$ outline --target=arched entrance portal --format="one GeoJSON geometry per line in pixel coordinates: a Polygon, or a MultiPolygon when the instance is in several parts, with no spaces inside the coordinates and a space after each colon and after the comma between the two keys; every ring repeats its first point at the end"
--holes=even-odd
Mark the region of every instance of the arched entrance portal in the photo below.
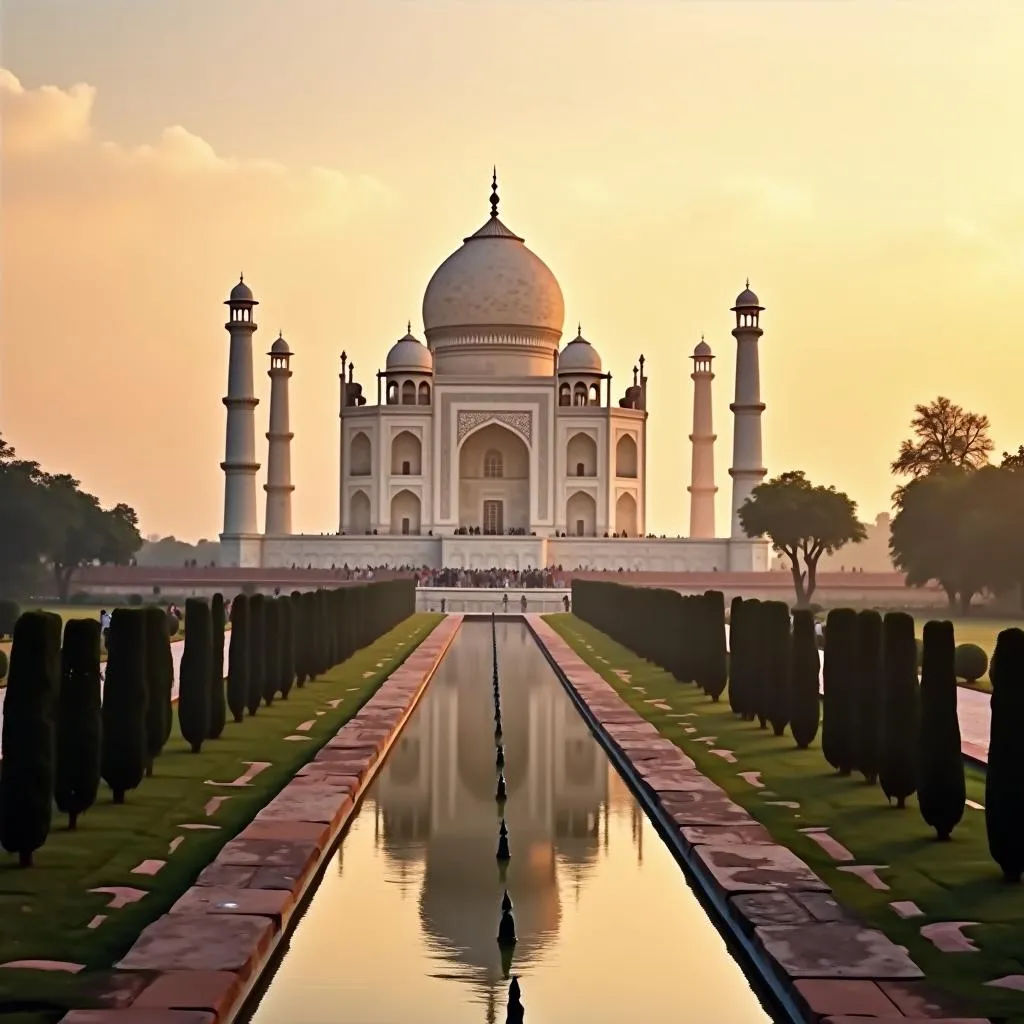
{"type": "Polygon", "coordinates": [[[459,526],[489,534],[528,531],[530,522],[530,455],[525,442],[507,427],[493,422],[468,435],[461,448],[459,456],[459,526]]]}

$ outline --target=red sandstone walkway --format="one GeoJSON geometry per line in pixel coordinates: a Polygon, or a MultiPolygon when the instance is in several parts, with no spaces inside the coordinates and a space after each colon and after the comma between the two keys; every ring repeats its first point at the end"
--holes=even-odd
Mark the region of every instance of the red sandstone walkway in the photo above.
{"type": "Polygon", "coordinates": [[[989,1024],[980,1018],[956,1014],[947,997],[933,990],[903,947],[895,945],[885,934],[858,921],[833,897],[829,885],[786,847],[776,844],[766,829],[716,785],[697,770],[694,761],[641,716],[538,615],[525,618],[578,697],[595,732],[629,769],[634,789],[664,828],[666,841],[683,859],[719,908],[734,934],[740,934],[765,978],[790,1000],[803,1020],[837,1024],[872,1019],[879,1024],[929,1020],[951,1024],[989,1024]]]}

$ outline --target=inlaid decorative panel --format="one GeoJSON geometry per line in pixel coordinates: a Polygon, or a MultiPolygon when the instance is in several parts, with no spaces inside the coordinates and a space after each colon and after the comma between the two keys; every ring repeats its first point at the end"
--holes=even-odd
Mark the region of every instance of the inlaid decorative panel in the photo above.
{"type": "Polygon", "coordinates": [[[482,424],[493,421],[503,424],[519,434],[532,444],[532,414],[527,411],[463,411],[459,410],[457,421],[457,441],[460,445],[466,435],[482,424]]]}

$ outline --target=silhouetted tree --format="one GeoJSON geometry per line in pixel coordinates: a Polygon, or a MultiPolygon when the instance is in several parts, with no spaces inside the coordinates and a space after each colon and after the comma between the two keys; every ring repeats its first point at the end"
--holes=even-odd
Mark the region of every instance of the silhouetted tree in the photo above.
{"type": "Polygon", "coordinates": [[[1024,748],[1021,743],[1024,732],[1024,632],[1017,627],[1000,631],[990,668],[990,680],[992,687],[990,739],[985,791],[985,816],[990,853],[1008,882],[1019,883],[1024,872],[1024,748]]]}
{"type": "Polygon", "coordinates": [[[104,681],[102,712],[101,775],[111,790],[114,804],[124,803],[126,793],[139,785],[144,777],[148,751],[146,722],[148,693],[145,670],[145,612],[141,609],[118,608],[113,611],[107,639],[107,660],[104,681]]]}
{"type": "Polygon", "coordinates": [[[883,728],[878,780],[889,802],[895,799],[898,808],[905,807],[906,798],[913,794],[917,785],[917,761],[919,718],[919,698],[913,618],[906,612],[890,612],[885,615],[883,622],[884,680],[883,728]]]}
{"type": "Polygon", "coordinates": [[[854,667],[857,647],[857,613],[851,609],[841,608],[830,611],[826,622],[823,667],[823,702],[822,753],[841,776],[849,775],[855,766],[856,702],[854,667]]]}
{"type": "Polygon", "coordinates": [[[211,610],[205,599],[189,598],[186,602],[186,633],[180,668],[178,710],[179,728],[184,739],[189,743],[192,753],[199,753],[210,732],[210,697],[213,656],[211,610]]]}
{"type": "Polygon", "coordinates": [[[817,735],[820,716],[820,693],[819,689],[820,663],[815,633],[815,621],[812,612],[807,609],[797,609],[793,614],[792,651],[790,675],[791,732],[798,748],[806,749],[817,735]]]}
{"type": "Polygon", "coordinates": [[[817,566],[822,554],[831,554],[849,543],[858,543],[865,538],[865,527],[858,521],[856,503],[834,487],[815,486],[799,471],[792,471],[757,486],[739,510],[739,520],[747,537],[768,536],[776,552],[788,557],[798,605],[806,606],[815,591],[817,566]]]}
{"type": "Polygon", "coordinates": [[[210,606],[212,655],[210,681],[209,718],[209,739],[216,739],[221,736],[225,727],[227,711],[226,702],[224,663],[226,640],[226,616],[224,596],[220,593],[214,593],[210,606]]]}
{"type": "Polygon", "coordinates": [[[240,593],[233,599],[231,607],[231,619],[232,627],[230,635],[227,693],[228,706],[236,723],[242,722],[248,701],[249,693],[249,649],[250,645],[249,598],[246,594],[240,593]]]}
{"type": "Polygon", "coordinates": [[[947,840],[963,815],[966,797],[965,778],[957,709],[957,688],[954,662],[955,656],[954,625],[948,621],[930,621],[923,628],[923,664],[920,685],[920,718],[917,778],[918,802],[922,818],[935,830],[938,840],[947,840]]]}
{"type": "Polygon", "coordinates": [[[867,783],[874,785],[877,781],[881,742],[884,699],[883,626],[881,614],[872,608],[858,612],[856,625],[857,637],[855,694],[856,709],[855,768],[863,774],[867,783]]]}

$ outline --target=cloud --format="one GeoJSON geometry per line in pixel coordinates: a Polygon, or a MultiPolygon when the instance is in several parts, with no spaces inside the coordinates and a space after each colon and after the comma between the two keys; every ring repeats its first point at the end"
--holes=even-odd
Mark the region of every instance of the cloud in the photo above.
{"type": "Polygon", "coordinates": [[[85,141],[90,136],[90,122],[96,94],[95,88],[83,83],[76,84],[66,91],[54,86],[44,86],[34,90],[27,90],[9,70],[0,67],[0,114],[2,118],[2,141],[5,158],[43,151],[56,147],[85,141]]]}

